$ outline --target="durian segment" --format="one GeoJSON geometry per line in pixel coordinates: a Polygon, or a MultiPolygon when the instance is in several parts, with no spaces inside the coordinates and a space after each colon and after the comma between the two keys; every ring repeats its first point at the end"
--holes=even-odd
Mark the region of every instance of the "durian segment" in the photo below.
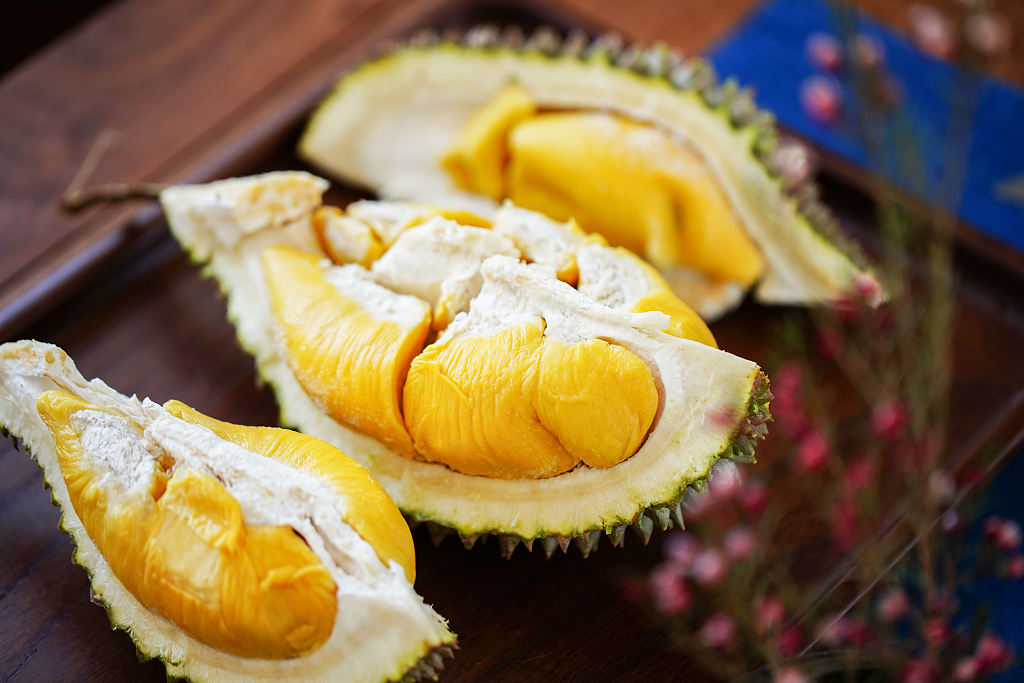
{"type": "Polygon", "coordinates": [[[415,452],[403,419],[401,407],[402,387],[412,359],[421,351],[431,324],[430,307],[417,297],[397,294],[371,281],[369,272],[357,265],[333,266],[314,256],[290,247],[274,245],[264,250],[261,257],[275,326],[291,370],[309,395],[334,419],[373,436],[398,451],[414,457],[415,452]]]}
{"type": "Polygon", "coordinates": [[[623,248],[609,248],[600,235],[586,235],[572,220],[565,223],[559,223],[538,212],[517,207],[509,201],[496,213],[494,231],[509,236],[528,260],[555,268],[559,279],[576,285],[579,290],[596,301],[613,308],[631,312],[660,311],[670,316],[670,325],[663,330],[669,334],[717,347],[714,337],[700,316],[675,295],[659,273],[634,254],[623,248]],[[564,273],[571,273],[574,277],[570,281],[564,273]]]}
{"type": "MultiPolygon", "coordinates": [[[[335,176],[376,191],[382,198],[487,204],[490,198],[458,188],[440,162],[474,115],[510,83],[517,83],[542,110],[601,111],[655,126],[691,149],[726,196],[733,214],[759,250],[766,269],[756,288],[757,299],[771,303],[823,303],[846,299],[855,288],[854,278],[877,283],[869,272],[861,270],[843,250],[815,229],[753,151],[761,130],[753,125],[733,125],[728,107],[709,107],[701,93],[691,87],[677,87],[661,73],[650,77],[610,63],[604,50],[590,50],[585,59],[572,54],[552,55],[493,46],[482,47],[443,43],[428,47],[399,49],[346,75],[313,116],[299,146],[300,155],[335,176]]],[[[695,309],[715,311],[733,288],[712,288],[710,303],[687,299],[695,309]]],[[[878,286],[874,304],[883,300],[882,288],[878,286]]],[[[705,288],[695,287],[688,294],[699,295],[705,288]]]]}
{"type": "Polygon", "coordinates": [[[496,201],[500,201],[506,196],[505,179],[505,169],[509,155],[507,138],[516,125],[536,114],[536,105],[524,89],[514,84],[505,87],[489,102],[476,112],[461,131],[451,150],[442,158],[441,163],[459,186],[469,191],[485,195],[496,201]]]}
{"type": "Polygon", "coordinates": [[[328,206],[321,206],[314,212],[312,221],[313,227],[319,237],[323,250],[334,262],[340,265],[355,263],[368,269],[386,250],[383,244],[367,223],[345,215],[338,207],[328,206]]]}
{"type": "Polygon", "coordinates": [[[344,521],[354,528],[358,534],[373,547],[382,563],[387,566],[393,561],[402,566],[410,583],[415,581],[415,551],[410,530],[397,507],[366,469],[331,445],[318,439],[286,429],[236,425],[211,418],[178,401],[169,401],[164,407],[171,414],[187,422],[205,427],[220,437],[250,451],[312,473],[331,486],[345,501],[344,521]]]}
{"type": "MultiPolygon", "coordinates": [[[[375,683],[401,679],[411,669],[423,675],[423,658],[447,651],[454,638],[441,618],[420,599],[397,562],[385,567],[372,546],[342,519],[347,504],[327,482],[310,472],[258,455],[221,438],[205,428],[182,421],[154,403],[122,396],[99,380],[86,381],[63,351],[51,345],[27,341],[0,345],[0,427],[18,437],[40,466],[62,514],[61,526],[76,544],[74,560],[89,572],[93,599],[104,604],[113,626],[130,633],[142,657],[162,659],[170,678],[206,683],[240,683],[244,681],[283,681],[375,683]],[[238,518],[234,507],[217,492],[225,490],[241,509],[241,517],[251,536],[253,528],[291,527],[289,542],[308,546],[336,585],[337,615],[326,642],[309,654],[281,659],[240,656],[209,646],[146,606],[119,579],[77,513],[60,467],[56,444],[37,407],[41,396],[54,389],[92,405],[72,416],[70,422],[93,419],[106,426],[119,425],[115,431],[105,430],[98,440],[86,431],[81,441],[85,452],[123,472],[122,480],[139,483],[137,490],[173,501],[177,495],[180,510],[206,506],[199,532],[226,544],[236,537],[230,530],[238,518]],[[136,478],[134,472],[149,477],[153,467],[143,461],[155,458],[161,472],[172,462],[168,486],[165,490],[136,478]]],[[[185,573],[187,561],[202,559],[184,555],[170,559],[185,573]]],[[[193,568],[197,580],[205,567],[193,568]]],[[[112,477],[104,477],[103,485],[113,485],[112,477]]],[[[115,501],[122,494],[107,492],[115,501]]]]}
{"type": "Polygon", "coordinates": [[[658,411],[658,394],[650,369],[633,353],[598,339],[587,339],[569,345],[544,337],[545,321],[529,317],[489,334],[447,334],[413,361],[404,392],[405,417],[416,447],[428,460],[445,464],[458,472],[507,479],[552,477],[570,470],[581,461],[592,467],[611,467],[635,453],[658,411]]]}
{"type": "Polygon", "coordinates": [[[76,514],[122,584],[143,604],[209,646],[238,656],[276,659],[301,656],[317,650],[329,637],[336,615],[335,584],[326,568],[290,526],[251,526],[244,524],[241,506],[219,482],[203,473],[182,467],[167,472],[174,463],[162,464],[143,447],[140,426],[111,411],[56,389],[42,394],[37,403],[39,414],[53,437],[59,466],[76,514]],[[120,439],[130,448],[124,472],[104,461],[103,447],[120,439]]]}
{"type": "Polygon", "coordinates": [[[489,229],[463,225],[438,215],[421,224],[403,231],[383,256],[372,265],[371,272],[374,280],[393,291],[418,297],[433,307],[433,329],[441,330],[460,312],[468,310],[470,301],[479,291],[482,281],[479,271],[480,264],[488,257],[497,254],[519,257],[520,253],[511,240],[489,229]]]}
{"type": "Polygon", "coordinates": [[[546,321],[545,335],[569,346],[588,339],[602,339],[638,355],[650,369],[661,399],[654,424],[638,451],[622,463],[606,468],[577,467],[563,474],[545,479],[502,479],[461,474],[442,464],[413,460],[330,418],[300,385],[273,338],[274,318],[266,301],[250,305],[250,293],[266,291],[260,259],[263,243],[274,243],[280,236],[272,230],[259,241],[245,240],[236,251],[188,242],[196,233],[188,226],[171,224],[171,230],[190,252],[209,247],[214,253],[205,271],[217,277],[228,298],[229,315],[235,320],[242,344],[255,354],[260,373],[274,386],[282,412],[282,422],[336,445],[365,466],[407,515],[440,523],[467,535],[493,532],[528,539],[550,536],[579,536],[633,522],[648,507],[674,505],[688,485],[707,477],[712,464],[720,457],[728,457],[737,443],[748,458],[752,451],[746,431],[749,412],[756,410],[763,420],[764,397],[752,391],[764,381],[757,365],[706,345],[662,333],[672,321],[662,312],[637,314],[610,308],[556,280],[551,269],[520,264],[506,257],[494,256],[483,266],[484,285],[467,315],[456,318],[444,334],[490,334],[508,327],[509,317],[489,327],[477,324],[498,308],[519,311],[520,321],[538,317],[546,321]]]}
{"type": "Polygon", "coordinates": [[[506,195],[516,204],[560,220],[577,219],[585,230],[601,233],[612,246],[624,246],[664,269],[677,263],[706,273],[713,279],[751,286],[762,274],[764,265],[760,254],[733,215],[726,196],[700,158],[681,143],[650,124],[637,123],[606,113],[551,113],[528,119],[513,128],[508,137],[509,159],[506,195]]]}

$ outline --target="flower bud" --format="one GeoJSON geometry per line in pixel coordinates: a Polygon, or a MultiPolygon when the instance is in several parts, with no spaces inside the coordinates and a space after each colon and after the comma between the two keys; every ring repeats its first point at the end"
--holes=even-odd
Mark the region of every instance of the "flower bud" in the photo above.
{"type": "Polygon", "coordinates": [[[701,637],[704,643],[710,647],[724,647],[731,643],[735,635],[736,626],[734,620],[728,615],[722,612],[710,616],[701,629],[701,637]]]}

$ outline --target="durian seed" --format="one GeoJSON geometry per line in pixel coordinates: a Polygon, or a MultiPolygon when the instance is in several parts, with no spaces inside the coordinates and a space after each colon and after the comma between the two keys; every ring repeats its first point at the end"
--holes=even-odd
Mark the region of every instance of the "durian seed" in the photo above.
{"type": "Polygon", "coordinates": [[[544,54],[553,55],[557,53],[561,45],[561,38],[557,30],[550,26],[543,25],[538,27],[527,41],[524,47],[527,51],[533,51],[540,52],[544,54]]]}
{"type": "Polygon", "coordinates": [[[499,538],[502,557],[505,559],[510,559],[519,543],[522,539],[518,536],[504,535],[500,535],[499,538]]]}
{"type": "Polygon", "coordinates": [[[643,543],[646,547],[650,539],[653,529],[653,522],[650,518],[641,513],[631,527],[643,541],[643,543]]]}
{"type": "Polygon", "coordinates": [[[435,45],[440,41],[440,37],[435,29],[428,28],[418,31],[408,42],[411,47],[424,48],[435,45]]]}
{"type": "Polygon", "coordinates": [[[557,542],[563,553],[567,553],[569,544],[573,537],[563,536],[556,536],[557,542]]]}
{"type": "Polygon", "coordinates": [[[502,32],[499,38],[499,47],[508,48],[515,50],[520,50],[524,42],[524,36],[521,28],[516,25],[508,25],[502,32]]]}
{"type": "Polygon", "coordinates": [[[541,539],[542,545],[547,559],[550,559],[556,548],[558,547],[559,543],[556,537],[548,536],[541,539]]]}
{"type": "Polygon", "coordinates": [[[490,24],[481,24],[473,27],[467,31],[462,42],[467,46],[473,48],[490,48],[496,46],[498,42],[500,34],[500,30],[497,26],[490,24]]]}
{"type": "Polygon", "coordinates": [[[568,34],[562,45],[561,52],[564,56],[580,57],[583,55],[590,41],[586,33],[577,27],[573,27],[568,34]]]}
{"type": "Polygon", "coordinates": [[[475,544],[482,534],[470,534],[464,535],[459,531],[459,537],[465,549],[470,550],[475,544]]]}
{"type": "Polygon", "coordinates": [[[656,520],[663,531],[667,529],[672,525],[669,509],[664,507],[653,508],[653,512],[656,517],[656,520]]]}
{"type": "Polygon", "coordinates": [[[432,541],[437,548],[453,530],[450,528],[428,520],[426,523],[432,541]]]}
{"type": "Polygon", "coordinates": [[[609,539],[614,547],[619,547],[624,545],[625,530],[627,525],[619,525],[607,532],[609,539]]]}

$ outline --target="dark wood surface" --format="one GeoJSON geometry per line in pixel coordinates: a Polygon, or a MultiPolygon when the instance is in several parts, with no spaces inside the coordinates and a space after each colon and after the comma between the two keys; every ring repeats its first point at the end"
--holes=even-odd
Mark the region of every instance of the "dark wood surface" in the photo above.
{"type": "MultiPolygon", "coordinates": [[[[69,352],[87,377],[100,376],[117,389],[162,401],[175,397],[219,418],[243,423],[275,424],[277,410],[270,390],[258,387],[251,358],[238,347],[220,295],[176,249],[150,202],[98,208],[70,219],[53,206],[98,133],[112,127],[123,135],[98,168],[95,181],[196,179],[298,165],[290,153],[299,120],[344,66],[361,58],[380,37],[421,22],[423,12],[452,18],[439,0],[309,0],[300,6],[280,0],[175,0],[156,4],[130,0],[115,4],[70,37],[0,81],[0,340],[30,336],[58,344],[69,352]],[[30,288],[41,285],[48,295],[32,297],[30,288]]],[[[614,586],[618,571],[656,558],[662,533],[645,549],[630,535],[624,549],[602,548],[586,560],[576,550],[547,562],[520,549],[509,563],[501,560],[494,543],[466,552],[453,538],[435,549],[424,529],[416,530],[419,592],[451,621],[463,647],[441,681],[649,681],[704,680],[689,660],[665,650],[642,613],[619,597],[614,586]]],[[[163,681],[162,665],[138,662],[130,638],[110,629],[103,610],[89,603],[88,576],[71,562],[71,547],[34,462],[5,443],[0,445],[0,681],[163,681]]],[[[981,255],[963,253],[956,345],[952,458],[1009,441],[1024,422],[1024,288],[1015,273],[995,270],[981,255]]],[[[611,26],[642,39],[660,37],[689,51],[705,45],[749,6],[749,0],[679,3],[564,2],[586,25],[611,26]]],[[[774,330],[785,310],[749,304],[713,328],[723,348],[766,364],[770,363],[774,330]]],[[[866,200],[846,185],[826,185],[826,196],[854,230],[867,223],[866,200]]],[[[352,195],[333,190],[329,200],[343,204],[352,195]]],[[[520,9],[521,21],[538,21],[538,13],[520,9]]],[[[558,10],[546,10],[548,21],[565,22],[558,10]]]]}

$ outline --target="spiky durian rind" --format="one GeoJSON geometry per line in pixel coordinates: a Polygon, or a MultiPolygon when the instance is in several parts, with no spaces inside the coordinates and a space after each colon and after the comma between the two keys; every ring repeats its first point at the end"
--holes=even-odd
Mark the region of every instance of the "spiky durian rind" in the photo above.
{"type": "Polygon", "coordinates": [[[413,514],[405,514],[412,529],[425,524],[433,543],[438,546],[449,536],[455,534],[467,550],[493,536],[497,538],[502,556],[508,560],[520,544],[532,553],[536,541],[549,559],[557,548],[567,554],[570,544],[575,545],[584,557],[597,550],[602,536],[606,534],[613,547],[623,546],[627,527],[633,530],[646,546],[656,525],[664,531],[676,527],[684,529],[683,506],[685,497],[702,493],[710,479],[716,462],[727,460],[743,463],[756,463],[755,452],[756,441],[767,436],[767,423],[773,420],[768,406],[773,397],[770,390],[770,383],[766,375],[758,371],[745,410],[745,417],[741,420],[731,441],[710,463],[704,475],[682,485],[670,499],[652,504],[641,510],[632,520],[617,520],[613,523],[593,528],[572,536],[550,535],[528,538],[497,532],[483,532],[466,534],[429,518],[413,514]]]}
{"type": "MultiPolygon", "coordinates": [[[[62,482],[56,486],[50,479],[51,475],[35,455],[27,442],[6,425],[0,422],[0,437],[9,438],[14,448],[29,455],[43,473],[44,487],[50,490],[51,503],[61,511],[58,529],[68,535],[72,543],[72,562],[86,571],[90,584],[90,601],[103,608],[112,629],[124,631],[133,641],[139,661],[145,663],[155,658],[164,665],[167,681],[178,683],[204,683],[205,679],[194,678],[182,673],[183,660],[177,660],[151,647],[137,634],[131,621],[118,617],[113,606],[97,588],[97,570],[83,554],[83,544],[91,542],[71,505],[62,505],[56,493],[62,482]]],[[[386,678],[380,683],[421,683],[428,680],[436,681],[446,659],[451,659],[459,648],[455,634],[448,631],[449,640],[434,646],[427,645],[424,652],[410,655],[411,661],[400,666],[401,673],[386,678]]],[[[127,589],[112,575],[108,578],[127,593],[127,589]]]]}
{"type": "Polygon", "coordinates": [[[805,177],[796,182],[787,182],[778,153],[779,132],[773,112],[756,106],[753,87],[741,87],[735,77],[720,81],[713,66],[701,57],[685,57],[661,43],[624,45],[622,38],[614,33],[606,33],[592,39],[579,29],[573,29],[563,38],[558,31],[548,26],[540,26],[528,37],[515,24],[502,28],[484,23],[466,30],[448,29],[440,33],[433,29],[423,29],[406,40],[391,40],[379,45],[379,59],[365,63],[343,79],[313,115],[299,144],[299,153],[318,163],[303,147],[317,124],[317,117],[327,110],[331,101],[342,96],[348,79],[378,66],[390,57],[408,51],[447,50],[484,53],[507,50],[527,55],[584,62],[598,60],[654,85],[668,86],[677,91],[696,93],[707,109],[729,124],[739,140],[746,141],[750,155],[765,171],[781,196],[787,197],[798,223],[802,223],[846,260],[863,277],[850,295],[863,297],[873,307],[885,300],[886,295],[860,245],[845,233],[826,204],[820,201],[817,185],[811,177],[805,177]]]}

